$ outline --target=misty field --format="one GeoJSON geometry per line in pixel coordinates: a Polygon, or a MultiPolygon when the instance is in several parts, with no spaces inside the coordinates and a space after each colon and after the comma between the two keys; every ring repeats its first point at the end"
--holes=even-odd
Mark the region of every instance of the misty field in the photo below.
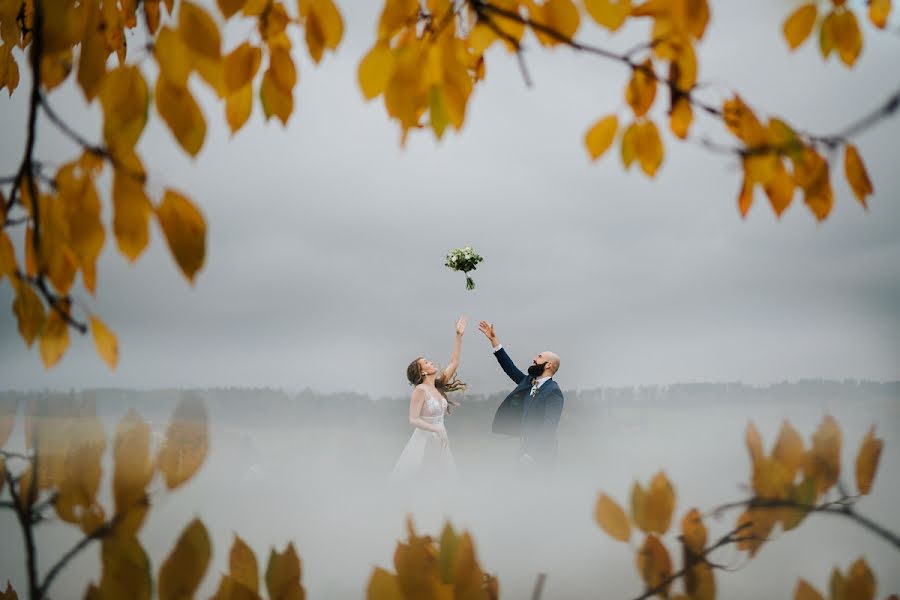
{"type": "MultiPolygon", "coordinates": [[[[833,415],[842,429],[844,479],[852,486],[852,466],[861,440],[872,424],[885,443],[872,494],[858,504],[859,511],[896,533],[900,525],[900,384],[806,382],[761,388],[710,384],[568,392],[560,430],[560,456],[557,471],[546,480],[523,479],[515,467],[516,440],[490,434],[491,417],[502,396],[465,396],[446,424],[459,471],[459,483],[450,489],[393,487],[387,477],[409,434],[405,398],[373,400],[360,395],[232,389],[143,392],[107,389],[91,393],[109,434],[129,409],[135,408],[161,437],[178,397],[186,392],[205,399],[210,421],[210,452],[200,472],[180,491],[152,490],[153,508],[140,536],[156,568],[188,520],[200,515],[210,532],[214,548],[212,565],[201,587],[201,598],[212,594],[227,563],[227,550],[237,533],[262,557],[292,539],[302,559],[303,581],[310,598],[362,598],[373,566],[391,568],[395,542],[404,535],[405,515],[412,515],[420,532],[439,534],[444,519],[472,533],[482,567],[498,576],[502,598],[527,598],[539,571],[548,574],[543,598],[632,598],[644,589],[634,565],[635,546],[612,540],[593,521],[593,506],[601,490],[626,507],[632,480],[644,482],[663,469],[677,491],[676,520],[694,505],[705,515],[719,504],[747,498],[750,462],[743,438],[748,421],[754,421],[768,450],[784,418],[790,421],[806,441],[826,413],[833,415]]],[[[852,522],[829,515],[812,515],[795,531],[775,534],[752,561],[732,547],[717,553],[717,562],[737,570],[715,572],[721,598],[791,598],[799,576],[825,590],[832,567],[844,568],[863,555],[878,579],[878,599],[900,590],[897,550],[852,522]]],[[[8,576],[17,590],[25,589],[21,536],[11,511],[0,512],[0,575],[8,576]]],[[[78,557],[52,588],[53,598],[81,598],[87,583],[99,573],[97,544],[78,557]]],[[[51,522],[37,530],[42,569],[78,539],[76,531],[51,522]]],[[[720,519],[706,516],[711,538],[732,529],[739,511],[729,511],[720,519]]],[[[7,448],[23,448],[21,420],[7,448]]],[[[109,502],[108,457],[100,501],[109,502]]],[[[662,541],[675,550],[675,534],[672,530],[662,541]]],[[[6,393],[20,399],[20,416],[29,394],[6,393]]],[[[77,397],[58,394],[55,402],[77,397]]]]}

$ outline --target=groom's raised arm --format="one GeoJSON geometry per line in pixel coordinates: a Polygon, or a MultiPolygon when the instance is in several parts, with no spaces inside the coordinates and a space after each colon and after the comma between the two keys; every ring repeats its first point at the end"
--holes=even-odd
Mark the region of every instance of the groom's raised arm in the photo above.
{"type": "Polygon", "coordinates": [[[479,330],[483,332],[488,339],[492,346],[494,354],[506,374],[518,385],[527,376],[518,369],[503,348],[493,329],[493,325],[482,320],[479,325],[479,330]]]}

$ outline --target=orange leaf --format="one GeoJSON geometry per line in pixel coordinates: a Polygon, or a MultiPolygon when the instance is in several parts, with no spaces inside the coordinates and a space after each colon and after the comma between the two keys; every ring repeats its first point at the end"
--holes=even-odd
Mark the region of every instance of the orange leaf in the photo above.
{"type": "Polygon", "coordinates": [[[664,150],[659,132],[655,123],[649,120],[639,124],[635,142],[635,149],[638,160],[643,171],[650,177],[654,177],[658,169],[662,162],[664,150]]]}
{"type": "Polygon", "coordinates": [[[100,319],[92,315],[90,321],[91,330],[98,355],[106,362],[110,369],[115,370],[118,360],[118,344],[115,336],[100,319]]]}
{"type": "Polygon", "coordinates": [[[772,452],[772,458],[779,462],[785,469],[788,482],[792,482],[798,469],[802,466],[805,459],[803,441],[799,434],[786,419],[782,424],[779,434],[772,452]]]}
{"type": "Polygon", "coordinates": [[[40,336],[40,354],[44,364],[47,369],[51,368],[57,364],[64,354],[68,347],[69,343],[68,325],[58,310],[52,309],[49,314],[40,336]]]}
{"type": "Polygon", "coordinates": [[[831,28],[832,40],[841,60],[849,67],[853,66],[861,52],[863,43],[862,33],[855,13],[849,9],[837,10],[831,28]]]}
{"type": "Polygon", "coordinates": [[[166,432],[166,436],[157,456],[157,467],[164,477],[167,488],[171,490],[183,484],[197,472],[205,459],[208,451],[208,434],[206,409],[201,399],[193,396],[187,396],[178,403],[166,432]]]}
{"type": "Polygon", "coordinates": [[[680,97],[674,104],[670,112],[670,128],[674,135],[682,139],[686,139],[691,124],[693,120],[693,115],[692,108],[688,99],[684,97],[680,97]]]}
{"type": "Polygon", "coordinates": [[[627,542],[630,538],[631,534],[631,530],[629,522],[622,508],[605,494],[601,494],[595,507],[595,519],[602,529],[609,535],[617,540],[627,542]]]}
{"type": "Polygon", "coordinates": [[[825,600],[823,596],[805,580],[801,578],[798,581],[797,586],[795,589],[794,600],[825,600]]]}
{"type": "Polygon", "coordinates": [[[149,220],[153,209],[143,189],[143,183],[130,174],[117,169],[114,174],[112,193],[114,215],[113,220],[113,229],[119,251],[132,262],[137,259],[149,243],[149,220]]]}
{"type": "Polygon", "coordinates": [[[816,481],[816,497],[818,497],[837,482],[840,472],[840,457],[842,437],[836,421],[829,414],[824,419],[812,437],[812,446],[807,453],[804,468],[805,475],[816,481]]]}
{"type": "Polygon", "coordinates": [[[845,171],[846,177],[858,201],[866,208],[866,196],[871,195],[874,190],[866,169],[857,149],[855,145],[849,144],[845,148],[845,171]]]}
{"type": "Polygon", "coordinates": [[[856,462],[856,482],[861,495],[865,495],[869,493],[877,470],[879,461],[883,446],[883,440],[876,438],[874,434],[875,427],[872,426],[865,437],[857,455],[856,462]]]}
{"type": "MultiPolygon", "coordinates": [[[[654,588],[671,575],[672,565],[668,552],[657,537],[651,534],[647,536],[636,556],[636,561],[638,572],[648,588],[654,588]]],[[[667,597],[668,584],[660,590],[659,597],[667,597]]]]}
{"type": "Polygon", "coordinates": [[[301,582],[301,568],[300,559],[295,550],[292,543],[289,543],[283,553],[276,553],[274,549],[270,552],[265,578],[266,585],[271,600],[285,600],[302,599],[305,595],[301,582]]]}
{"type": "Polygon", "coordinates": [[[884,29],[891,11],[891,0],[869,0],[869,10],[868,12],[870,21],[877,27],[881,29],[884,29]]]}
{"type": "Polygon", "coordinates": [[[618,121],[616,115],[611,115],[600,119],[588,130],[585,136],[585,144],[592,160],[595,160],[605,153],[611,145],[614,140],[618,125],[618,121]]]}
{"type": "Polygon", "coordinates": [[[794,11],[785,21],[783,27],[783,34],[791,50],[793,50],[800,46],[810,35],[815,24],[817,16],[817,10],[816,5],[811,3],[803,5],[794,11]]]}
{"type": "Polygon", "coordinates": [[[777,162],[774,175],[768,183],[764,185],[764,189],[777,216],[780,217],[784,211],[790,204],[793,198],[795,185],[793,179],[786,169],[780,158],[777,162]]]}
{"type": "Polygon", "coordinates": [[[16,292],[16,297],[13,303],[13,311],[17,317],[19,333],[29,348],[44,328],[45,318],[45,312],[43,304],[29,284],[13,279],[13,286],[16,292]]]}
{"type": "Polygon", "coordinates": [[[845,582],[844,597],[848,600],[873,600],[875,596],[876,584],[874,576],[871,570],[863,558],[858,558],[851,566],[846,577],[845,582]]]}
{"type": "Polygon", "coordinates": [[[612,31],[618,30],[628,17],[631,11],[631,0],[584,0],[584,6],[591,17],[600,25],[612,31]]]}
{"type": "Polygon", "coordinates": [[[626,89],[626,100],[633,110],[636,117],[644,116],[652,106],[656,93],[656,80],[653,76],[653,62],[648,58],[646,61],[634,69],[632,76],[626,89]]]}
{"type": "Polygon", "coordinates": [[[162,201],[156,210],[156,216],[162,228],[171,251],[180,268],[192,284],[196,274],[203,265],[205,257],[206,224],[200,212],[188,198],[172,190],[166,190],[162,201]]]}
{"type": "Polygon", "coordinates": [[[707,538],[707,531],[699,511],[695,507],[683,516],[681,523],[681,533],[684,543],[694,554],[698,555],[702,554],[706,544],[707,538]]]}
{"type": "Polygon", "coordinates": [[[257,561],[253,552],[239,536],[235,535],[234,541],[229,554],[229,569],[231,578],[236,582],[242,585],[253,592],[258,592],[259,586],[259,578],[257,561]]]}

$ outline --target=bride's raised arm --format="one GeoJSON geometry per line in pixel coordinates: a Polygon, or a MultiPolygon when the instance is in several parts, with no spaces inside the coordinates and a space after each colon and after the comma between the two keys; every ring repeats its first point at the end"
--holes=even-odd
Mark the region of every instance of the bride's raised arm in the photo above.
{"type": "Polygon", "coordinates": [[[467,317],[463,316],[458,319],[455,328],[456,333],[454,347],[449,364],[444,370],[442,376],[443,381],[447,382],[451,381],[459,366],[460,359],[462,338],[467,324],[467,317]]]}

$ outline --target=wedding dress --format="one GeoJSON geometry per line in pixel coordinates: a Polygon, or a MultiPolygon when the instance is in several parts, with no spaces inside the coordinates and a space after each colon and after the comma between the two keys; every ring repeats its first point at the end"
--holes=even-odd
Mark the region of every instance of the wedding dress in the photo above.
{"type": "MultiPolygon", "coordinates": [[[[449,447],[442,444],[438,434],[416,427],[394,466],[392,480],[409,480],[425,478],[447,481],[455,476],[455,463],[449,447]]],[[[434,398],[430,392],[426,392],[427,396],[421,410],[420,417],[425,421],[444,430],[444,416],[447,412],[448,402],[444,397],[434,398]]]]}

